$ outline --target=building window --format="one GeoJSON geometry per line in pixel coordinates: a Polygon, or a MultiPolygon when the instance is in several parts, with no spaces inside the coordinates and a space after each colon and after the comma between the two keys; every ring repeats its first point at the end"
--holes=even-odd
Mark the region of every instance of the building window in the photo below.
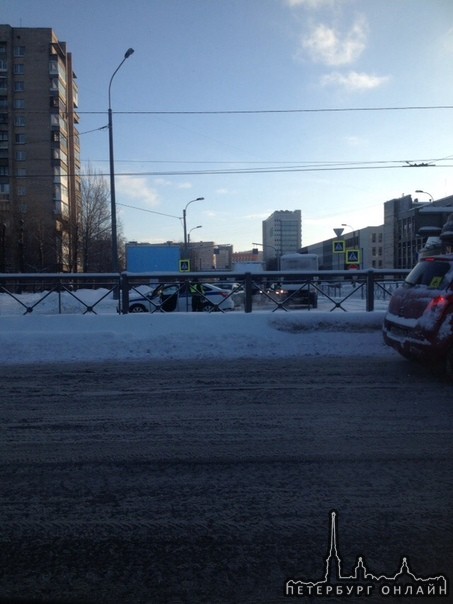
{"type": "Polygon", "coordinates": [[[15,46],[14,49],[14,56],[17,57],[23,57],[25,54],[25,46],[15,46]]]}
{"type": "Polygon", "coordinates": [[[49,63],[49,73],[52,74],[58,74],[58,61],[51,60],[49,63]]]}
{"type": "Polygon", "coordinates": [[[25,89],[25,85],[24,81],[18,81],[14,82],[14,91],[17,92],[23,92],[25,89]]]}
{"type": "Polygon", "coordinates": [[[14,66],[13,70],[15,75],[23,75],[24,73],[24,64],[20,63],[16,64],[14,64],[14,66]]]}
{"type": "Polygon", "coordinates": [[[17,187],[17,192],[18,196],[26,196],[27,192],[27,190],[25,186],[21,186],[17,187]]]}
{"type": "Polygon", "coordinates": [[[14,99],[14,109],[25,109],[25,99],[14,99]]]}
{"type": "Polygon", "coordinates": [[[0,166],[0,176],[9,176],[9,171],[8,166],[0,166]]]}
{"type": "Polygon", "coordinates": [[[7,70],[7,61],[2,59],[0,59],[0,71],[6,72],[7,70]]]}
{"type": "Polygon", "coordinates": [[[7,184],[0,184],[0,193],[3,194],[9,194],[10,189],[9,184],[5,183],[7,184]]]}
{"type": "Polygon", "coordinates": [[[19,177],[25,177],[27,174],[27,170],[24,168],[17,168],[16,171],[16,176],[19,177]]]}
{"type": "Polygon", "coordinates": [[[16,134],[15,137],[15,143],[18,144],[25,144],[26,142],[26,135],[24,134],[16,134]]]}
{"type": "Polygon", "coordinates": [[[26,159],[26,152],[24,151],[16,151],[15,157],[16,159],[16,161],[25,161],[26,159]]]}
{"type": "Polygon", "coordinates": [[[25,116],[21,115],[17,115],[19,116],[15,116],[14,123],[16,127],[24,127],[26,124],[26,120],[25,116]]]}

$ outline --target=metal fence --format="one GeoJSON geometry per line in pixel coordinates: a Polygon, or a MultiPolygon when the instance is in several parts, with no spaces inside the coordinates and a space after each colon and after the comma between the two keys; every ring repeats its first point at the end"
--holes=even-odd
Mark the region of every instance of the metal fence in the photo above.
{"type": "Polygon", "coordinates": [[[197,284],[209,284],[224,288],[221,298],[206,291],[197,293],[200,299],[199,309],[209,312],[224,312],[231,310],[242,312],[312,310],[339,311],[363,310],[369,312],[385,307],[394,289],[402,282],[409,270],[375,270],[299,272],[280,271],[253,273],[217,272],[177,273],[119,273],[0,274],[0,315],[23,314],[126,314],[142,306],[139,310],[155,313],[177,310],[191,311],[191,303],[183,307],[176,305],[176,300],[190,299],[197,284]]]}

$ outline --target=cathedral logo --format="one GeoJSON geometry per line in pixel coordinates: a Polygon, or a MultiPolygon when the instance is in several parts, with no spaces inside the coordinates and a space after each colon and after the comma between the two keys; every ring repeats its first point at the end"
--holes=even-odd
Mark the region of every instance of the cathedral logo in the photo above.
{"type": "Polygon", "coordinates": [[[284,589],[284,595],[288,597],[323,597],[374,596],[407,598],[437,596],[448,597],[448,585],[447,578],[443,575],[420,577],[412,572],[407,556],[402,558],[401,566],[394,575],[376,575],[368,570],[363,556],[358,556],[356,565],[351,575],[342,574],[342,562],[338,549],[337,532],[338,515],[337,511],[330,511],[330,542],[328,551],[325,561],[325,569],[324,576],[318,580],[308,581],[297,579],[286,579],[284,589]]]}

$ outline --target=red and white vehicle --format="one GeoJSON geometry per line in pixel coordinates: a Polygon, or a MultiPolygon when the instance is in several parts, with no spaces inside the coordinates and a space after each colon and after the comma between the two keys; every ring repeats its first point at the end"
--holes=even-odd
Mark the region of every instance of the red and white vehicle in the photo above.
{"type": "Polygon", "coordinates": [[[393,293],[384,321],[383,330],[384,341],[406,358],[421,360],[428,363],[445,364],[448,374],[453,377],[453,254],[422,257],[407,277],[403,285],[393,293]]]}

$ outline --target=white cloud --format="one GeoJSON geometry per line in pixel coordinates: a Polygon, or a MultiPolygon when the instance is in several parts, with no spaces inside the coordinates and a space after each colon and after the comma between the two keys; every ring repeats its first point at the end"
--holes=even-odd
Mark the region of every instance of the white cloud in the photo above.
{"type": "Polygon", "coordinates": [[[154,181],[156,185],[161,186],[172,186],[173,183],[171,181],[160,177],[161,178],[156,178],[154,181]]]}
{"type": "Polygon", "coordinates": [[[352,71],[346,74],[335,72],[324,76],[321,80],[322,85],[327,86],[339,86],[350,91],[371,90],[382,86],[389,81],[389,77],[385,76],[380,76],[352,71]]]}
{"type": "Polygon", "coordinates": [[[117,176],[117,182],[116,189],[125,198],[136,201],[140,201],[142,205],[153,207],[159,206],[159,199],[158,195],[154,189],[150,187],[146,179],[142,177],[122,176],[117,176]]]}
{"type": "Polygon", "coordinates": [[[364,144],[364,139],[360,137],[352,135],[349,136],[345,137],[345,141],[348,146],[354,147],[358,147],[364,144]]]}
{"type": "Polygon", "coordinates": [[[326,5],[333,5],[335,0],[286,0],[286,4],[291,7],[295,7],[302,6],[313,9],[316,9],[326,5]]]}
{"type": "Polygon", "coordinates": [[[447,32],[443,37],[442,41],[444,50],[448,52],[449,53],[453,53],[453,28],[450,28],[447,32]]]}
{"type": "Polygon", "coordinates": [[[246,220],[258,221],[262,221],[266,219],[271,215],[274,210],[270,209],[266,211],[265,212],[252,214],[245,215],[241,218],[243,218],[246,220]]]}
{"type": "Polygon", "coordinates": [[[307,52],[313,61],[332,66],[349,64],[355,62],[365,49],[368,29],[366,21],[363,17],[359,17],[352,26],[349,31],[344,34],[334,28],[321,23],[313,27],[308,36],[303,38],[301,42],[303,50],[307,52]]]}
{"type": "Polygon", "coordinates": [[[193,187],[192,183],[188,182],[185,182],[180,184],[176,187],[179,189],[191,189],[193,187]]]}

